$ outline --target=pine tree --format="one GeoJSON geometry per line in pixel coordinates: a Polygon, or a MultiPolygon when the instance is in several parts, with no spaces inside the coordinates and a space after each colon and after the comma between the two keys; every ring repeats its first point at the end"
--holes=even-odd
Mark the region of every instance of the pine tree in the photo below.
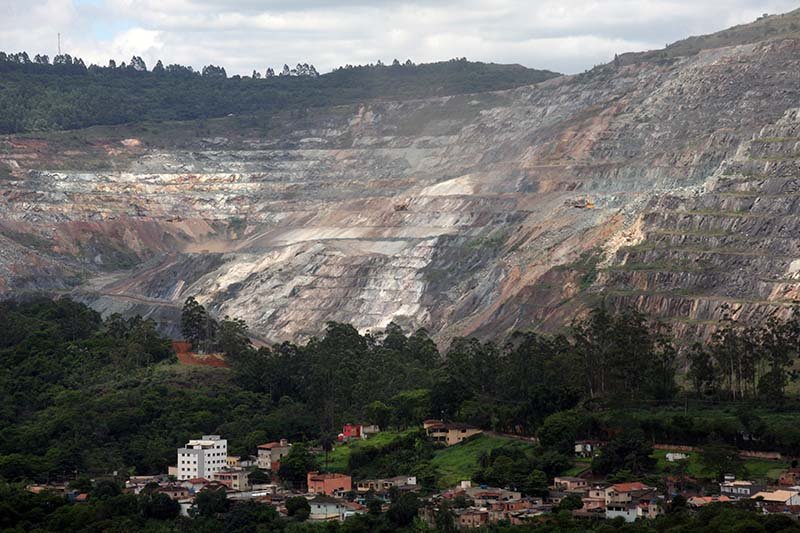
{"type": "Polygon", "coordinates": [[[146,72],[147,70],[146,65],[144,61],[141,57],[137,56],[132,56],[130,61],[129,68],[135,71],[140,72],[146,72]]]}

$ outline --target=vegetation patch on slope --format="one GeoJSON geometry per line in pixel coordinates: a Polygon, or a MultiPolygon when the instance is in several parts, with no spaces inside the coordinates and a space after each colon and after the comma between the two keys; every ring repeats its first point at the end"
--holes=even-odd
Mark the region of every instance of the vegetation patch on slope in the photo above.
{"type": "Polygon", "coordinates": [[[496,449],[505,447],[517,449],[527,454],[531,454],[535,448],[533,444],[511,438],[481,434],[470,438],[456,445],[436,451],[430,463],[439,471],[439,487],[451,486],[463,480],[472,480],[480,469],[480,460],[482,456],[496,449]]]}

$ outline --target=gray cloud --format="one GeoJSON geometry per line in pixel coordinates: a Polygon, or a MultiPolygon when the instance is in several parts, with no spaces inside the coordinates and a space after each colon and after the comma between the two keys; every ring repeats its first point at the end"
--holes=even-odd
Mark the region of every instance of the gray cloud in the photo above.
{"type": "Polygon", "coordinates": [[[459,0],[386,0],[374,2],[363,0],[93,0],[0,0],[0,49],[55,54],[56,34],[61,31],[64,51],[104,65],[109,59],[126,60],[134,54],[143,56],[150,66],[159,58],[166,63],[190,64],[196,67],[211,63],[224,65],[229,73],[245,73],[287,63],[312,62],[323,72],[347,63],[356,64],[410,58],[416,62],[443,60],[462,55],[474,60],[514,63],[571,73],[611,60],[615,53],[657,48],[686,36],[711,32],[752,20],[764,12],[784,12],[797,7],[796,0],[459,0]]]}

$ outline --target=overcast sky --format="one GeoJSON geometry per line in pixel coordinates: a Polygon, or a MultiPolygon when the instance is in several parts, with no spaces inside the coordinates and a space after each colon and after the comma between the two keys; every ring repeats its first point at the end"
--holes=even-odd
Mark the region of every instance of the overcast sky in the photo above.
{"type": "Polygon", "coordinates": [[[109,58],[127,62],[133,54],[142,56],[150,68],[156,59],[199,67],[210,63],[224,66],[229,74],[248,74],[254,70],[308,61],[324,72],[340,65],[411,59],[416,62],[428,62],[464,56],[471,60],[512,63],[573,74],[612,59],[615,53],[658,48],[689,35],[707,33],[752,20],[763,13],[779,13],[800,7],[800,0],[417,0],[293,0],[0,0],[0,50],[56,55],[58,31],[62,36],[62,51],[84,58],[87,63],[106,64],[109,58]]]}

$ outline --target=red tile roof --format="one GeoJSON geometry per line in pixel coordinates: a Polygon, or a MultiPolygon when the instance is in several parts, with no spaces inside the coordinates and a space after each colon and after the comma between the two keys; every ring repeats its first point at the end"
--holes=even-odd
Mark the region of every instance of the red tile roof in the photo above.
{"type": "Polygon", "coordinates": [[[360,504],[356,502],[345,502],[345,506],[352,509],[357,510],[363,510],[367,509],[365,506],[360,504]]]}
{"type": "Polygon", "coordinates": [[[690,505],[701,506],[708,504],[717,502],[721,503],[725,503],[733,501],[732,499],[725,495],[721,495],[719,496],[694,496],[688,499],[688,502],[690,505]]]}
{"type": "Polygon", "coordinates": [[[262,444],[257,446],[258,449],[271,449],[275,448],[282,447],[280,442],[269,442],[271,443],[262,444]]]}
{"type": "Polygon", "coordinates": [[[621,483],[612,485],[613,489],[618,492],[628,492],[640,490],[646,490],[652,488],[640,482],[630,482],[628,483],[621,483]]]}

